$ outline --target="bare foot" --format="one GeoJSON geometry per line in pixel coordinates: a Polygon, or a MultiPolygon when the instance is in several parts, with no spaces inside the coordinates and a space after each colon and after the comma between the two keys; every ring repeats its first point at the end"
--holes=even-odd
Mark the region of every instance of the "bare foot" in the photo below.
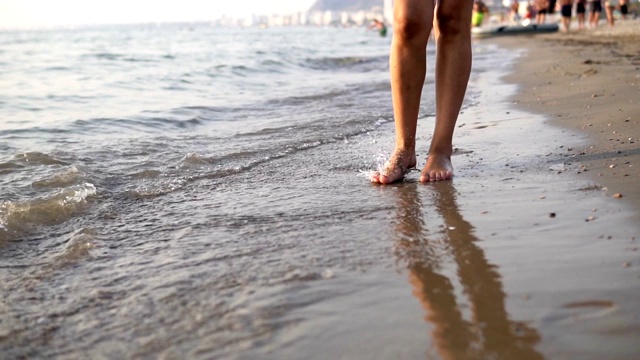
{"type": "Polygon", "coordinates": [[[380,171],[375,171],[372,175],[370,179],[372,183],[389,184],[402,180],[407,172],[416,166],[416,157],[414,151],[394,150],[389,160],[385,163],[384,168],[380,171]]]}
{"type": "Polygon", "coordinates": [[[445,180],[451,179],[453,175],[453,167],[451,161],[451,157],[447,155],[431,154],[427,157],[427,162],[422,172],[419,181],[422,182],[429,182],[445,180]]]}

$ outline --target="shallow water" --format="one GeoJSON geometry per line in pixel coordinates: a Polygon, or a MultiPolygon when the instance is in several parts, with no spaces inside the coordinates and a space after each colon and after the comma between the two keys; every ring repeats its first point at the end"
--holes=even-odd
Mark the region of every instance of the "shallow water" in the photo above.
{"type": "MultiPolygon", "coordinates": [[[[553,152],[562,136],[530,115],[511,110],[505,96],[516,90],[496,81],[516,55],[477,43],[473,78],[457,134],[455,161],[459,177],[452,182],[425,186],[415,183],[416,172],[404,184],[388,187],[371,186],[362,173],[376,167],[393,144],[387,59],[389,40],[361,30],[314,29],[225,30],[199,26],[109,28],[2,34],[2,88],[17,90],[2,93],[0,140],[0,256],[1,260],[0,350],[9,357],[208,358],[322,358],[457,357],[530,358],[587,352],[593,343],[601,349],[590,354],[630,355],[637,349],[632,340],[639,321],[625,319],[638,274],[620,268],[635,229],[625,223],[617,204],[608,204],[598,193],[579,191],[587,182],[550,171],[568,160],[553,152]],[[608,233],[595,234],[583,220],[597,206],[599,219],[616,225],[608,233]],[[589,287],[587,279],[576,281],[575,274],[584,274],[601,285],[589,287]],[[573,341],[579,344],[567,350],[557,345],[573,341]],[[517,137],[524,131],[534,132],[536,137],[517,137]],[[559,213],[555,222],[549,218],[550,211],[559,213]],[[593,259],[601,266],[593,272],[593,259]]],[[[420,133],[428,135],[432,120],[432,81],[426,83],[420,133]]],[[[417,140],[426,147],[427,135],[417,140]]]]}
{"type": "Polygon", "coordinates": [[[183,189],[190,183],[201,180],[229,185],[230,176],[249,172],[254,167],[316,147],[361,136],[389,120],[387,61],[389,41],[361,30],[309,29],[230,30],[199,25],[113,27],[52,31],[10,32],[0,34],[2,74],[0,84],[5,91],[0,97],[1,108],[0,143],[3,149],[0,159],[0,185],[3,190],[0,201],[0,242],[51,231],[51,227],[77,217],[79,213],[96,215],[100,208],[115,202],[160,196],[183,189]]]}
{"type": "Polygon", "coordinates": [[[376,165],[376,153],[363,152],[349,158],[344,152],[354,143],[376,148],[371,131],[391,120],[387,61],[390,40],[359,29],[222,29],[201,25],[167,25],[88,28],[52,31],[10,32],[0,33],[0,86],[5,90],[0,96],[0,189],[0,240],[3,305],[0,325],[3,353],[21,356],[81,356],[108,347],[115,357],[172,353],[196,341],[205,341],[211,348],[201,354],[227,352],[236,342],[259,342],[272,332],[266,316],[247,314],[242,305],[258,289],[330,277],[333,271],[371,264],[384,255],[386,246],[371,250],[366,259],[350,260],[354,241],[367,242],[366,221],[380,215],[359,203],[341,204],[364,183],[358,172],[376,165]],[[351,188],[337,189],[325,179],[327,174],[357,180],[351,188]],[[344,221],[353,222],[349,230],[343,233],[344,221]]]}

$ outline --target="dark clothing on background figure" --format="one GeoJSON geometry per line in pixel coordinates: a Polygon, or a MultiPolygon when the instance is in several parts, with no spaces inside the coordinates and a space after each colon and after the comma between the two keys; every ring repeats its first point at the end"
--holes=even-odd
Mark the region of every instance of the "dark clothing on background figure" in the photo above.
{"type": "Polygon", "coordinates": [[[627,15],[628,13],[628,6],[626,4],[622,4],[621,6],[620,4],[620,11],[622,15],[627,15]]]}

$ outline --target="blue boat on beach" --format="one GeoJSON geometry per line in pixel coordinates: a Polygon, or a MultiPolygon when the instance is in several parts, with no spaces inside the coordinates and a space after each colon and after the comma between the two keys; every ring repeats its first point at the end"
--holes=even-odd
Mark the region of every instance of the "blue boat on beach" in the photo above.
{"type": "Polygon", "coordinates": [[[542,33],[548,33],[557,32],[559,28],[558,24],[531,24],[527,25],[504,25],[484,27],[474,27],[471,34],[475,37],[482,38],[498,36],[513,35],[521,35],[526,34],[528,35],[542,33]]]}

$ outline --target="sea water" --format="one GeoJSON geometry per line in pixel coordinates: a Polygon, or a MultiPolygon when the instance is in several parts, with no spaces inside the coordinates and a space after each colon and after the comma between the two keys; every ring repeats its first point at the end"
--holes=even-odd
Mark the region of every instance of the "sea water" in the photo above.
{"type": "Polygon", "coordinates": [[[230,183],[225,177],[251,174],[253,167],[325,144],[361,137],[383,122],[391,121],[387,59],[390,39],[379,37],[362,29],[311,28],[247,29],[218,28],[205,25],[184,24],[180,25],[137,25],[39,31],[5,32],[0,34],[0,119],[0,175],[0,237],[2,241],[33,236],[45,236],[68,221],[96,213],[97,207],[124,199],[150,198],[176,192],[190,193],[189,184],[197,181],[230,183]],[[57,198],[82,197],[81,201],[61,203],[57,198]],[[93,205],[79,206],[87,201],[93,205]]]}
{"type": "MultiPolygon", "coordinates": [[[[291,311],[341,294],[331,292],[295,297],[288,290],[310,282],[396,266],[387,232],[392,205],[377,196],[361,173],[375,167],[392,142],[392,116],[388,60],[391,39],[360,29],[298,27],[261,29],[218,28],[203,24],[112,26],[0,32],[0,329],[0,351],[10,357],[90,357],[100,354],[114,358],[167,356],[218,357],[249,350],[262,355],[270,352],[269,340],[301,322],[291,311]]],[[[431,72],[425,85],[420,119],[434,116],[431,72]]],[[[492,64],[480,56],[474,64],[474,72],[492,64]]],[[[427,50],[432,65],[434,49],[430,44],[427,50]]]]}

